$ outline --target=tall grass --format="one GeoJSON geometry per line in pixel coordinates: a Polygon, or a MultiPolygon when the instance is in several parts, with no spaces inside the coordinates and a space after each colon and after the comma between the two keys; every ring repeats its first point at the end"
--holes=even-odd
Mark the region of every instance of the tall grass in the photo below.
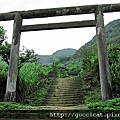
{"type": "Polygon", "coordinates": [[[120,71],[119,73],[120,69],[120,45],[118,44],[114,44],[110,45],[108,49],[109,55],[110,70],[111,74],[112,83],[113,93],[115,94],[112,94],[116,97],[120,97],[120,88],[119,90],[120,86],[120,71]]]}
{"type": "MultiPolygon", "coordinates": [[[[43,65],[32,63],[26,63],[20,68],[18,76],[17,85],[17,102],[19,102],[25,104],[27,103],[28,104],[36,105],[41,104],[47,91],[50,80],[48,80],[48,74],[52,67],[43,65]]],[[[6,89],[7,78],[8,70],[8,66],[5,62],[1,61],[0,62],[0,101],[4,101],[4,97],[6,89]]]]}
{"type": "MultiPolygon", "coordinates": [[[[100,101],[100,95],[98,98],[98,94],[95,92],[96,88],[100,90],[100,84],[99,80],[100,82],[99,73],[99,67],[97,54],[92,54],[92,53],[89,55],[84,56],[84,57],[82,61],[82,66],[83,70],[81,75],[84,80],[85,80],[86,84],[86,103],[89,103],[90,101],[91,100],[95,102],[96,101],[100,101]]],[[[112,89],[114,98],[119,97],[120,97],[120,88],[119,90],[120,84],[120,71],[119,73],[120,69],[120,48],[119,44],[112,44],[108,46],[108,54],[110,66],[111,79],[112,83],[112,89]]]]}
{"type": "Polygon", "coordinates": [[[43,100],[45,95],[47,91],[47,87],[48,87],[50,81],[47,78],[48,72],[50,71],[50,67],[39,64],[31,63],[27,63],[19,70],[18,91],[19,97],[18,95],[19,101],[22,101],[20,102],[30,104],[34,105],[37,105],[43,102],[41,101],[43,100]]]}

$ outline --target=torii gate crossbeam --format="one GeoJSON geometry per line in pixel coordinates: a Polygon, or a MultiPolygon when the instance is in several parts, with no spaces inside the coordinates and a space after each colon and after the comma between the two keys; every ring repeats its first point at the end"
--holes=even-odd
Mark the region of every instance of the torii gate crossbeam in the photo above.
{"type": "Polygon", "coordinates": [[[92,5],[81,6],[69,7],[56,8],[46,9],[39,9],[35,10],[21,11],[16,11],[5,13],[0,13],[0,21],[14,20],[14,18],[17,12],[21,15],[22,19],[38,18],[52,17],[57,16],[75,15],[84,14],[88,14],[95,13],[95,9],[99,6],[101,6],[103,10],[104,13],[113,12],[119,12],[120,10],[120,3],[115,3],[117,4],[108,4],[92,5]]]}

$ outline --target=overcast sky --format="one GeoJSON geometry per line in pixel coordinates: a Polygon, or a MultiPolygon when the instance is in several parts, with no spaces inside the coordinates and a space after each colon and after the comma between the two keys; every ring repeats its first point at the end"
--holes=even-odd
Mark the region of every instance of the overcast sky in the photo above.
{"type": "MultiPolygon", "coordinates": [[[[93,28],[79,28],[60,30],[53,30],[39,31],[25,32],[21,34],[21,45],[20,50],[23,45],[29,49],[34,49],[36,53],[37,53],[40,55],[49,55],[60,49],[69,48],[79,49],[80,47],[92,39],[95,34],[96,34],[95,27],[91,27],[93,28]]],[[[31,10],[37,9],[52,8],[62,7],[79,6],[86,5],[101,4],[120,3],[120,0],[88,0],[90,1],[86,0],[0,0],[0,13],[10,12],[12,11],[31,10]]],[[[23,24],[26,25],[36,24],[49,23],[66,22],[73,21],[90,20],[94,19],[94,14],[90,14],[92,15],[79,15],[59,17],[43,18],[39,19],[35,19],[23,20],[23,24]]],[[[12,37],[13,25],[13,21],[0,21],[0,26],[3,26],[5,30],[7,30],[6,36],[7,35],[8,37],[8,42],[11,43],[12,37]]],[[[120,19],[120,12],[116,12],[118,13],[108,13],[104,14],[104,18],[105,25],[111,21],[115,20],[116,19],[120,19]]]]}

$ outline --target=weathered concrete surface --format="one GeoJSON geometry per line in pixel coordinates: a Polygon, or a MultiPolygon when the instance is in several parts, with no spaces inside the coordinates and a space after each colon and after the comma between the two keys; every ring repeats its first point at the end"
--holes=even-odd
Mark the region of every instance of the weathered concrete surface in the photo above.
{"type": "MultiPolygon", "coordinates": [[[[73,15],[83,14],[87,14],[94,13],[96,8],[97,8],[98,5],[86,5],[88,6],[83,6],[67,7],[58,8],[44,9],[31,10],[25,11],[17,11],[5,13],[1,13],[0,16],[0,21],[11,20],[13,20],[16,13],[16,12],[20,12],[19,13],[22,17],[23,19],[38,18],[50,17],[57,16],[73,15]]],[[[118,4],[102,4],[98,6],[102,6],[103,10],[103,12],[116,12],[120,11],[120,3],[116,3],[118,4]]]]}
{"type": "Polygon", "coordinates": [[[13,32],[12,41],[11,50],[10,57],[9,68],[7,81],[6,92],[5,97],[5,101],[14,102],[16,101],[16,85],[18,70],[18,60],[19,54],[20,38],[21,30],[22,20],[21,15],[20,17],[19,13],[16,13],[15,20],[14,18],[13,32]]]}
{"type": "Polygon", "coordinates": [[[97,37],[98,41],[97,39],[98,50],[99,66],[100,76],[101,88],[102,100],[104,101],[112,98],[112,91],[111,84],[110,75],[109,64],[108,60],[107,47],[105,39],[105,32],[104,23],[103,12],[101,7],[98,7],[96,10],[95,16],[96,18],[96,31],[97,37]]]}
{"type": "MultiPolygon", "coordinates": [[[[59,78],[52,81],[44,101],[43,101],[42,105],[44,106],[58,106],[59,108],[66,107],[66,109],[69,107],[76,106],[81,105],[79,106],[83,105],[84,101],[84,94],[83,81],[78,77],[68,77],[64,78],[59,78]]],[[[52,107],[54,108],[56,107],[52,107]]]]}
{"type": "Polygon", "coordinates": [[[74,28],[87,27],[93,27],[97,24],[95,24],[95,20],[87,20],[85,21],[78,21],[70,22],[56,23],[48,24],[44,24],[30,25],[22,26],[21,30],[22,32],[31,31],[45,30],[60,29],[74,28]]]}

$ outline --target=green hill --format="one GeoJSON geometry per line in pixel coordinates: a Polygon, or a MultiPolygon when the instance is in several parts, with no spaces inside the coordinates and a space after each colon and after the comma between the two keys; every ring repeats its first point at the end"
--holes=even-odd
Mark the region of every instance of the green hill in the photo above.
{"type": "MultiPolygon", "coordinates": [[[[106,39],[107,45],[114,43],[116,43],[120,44],[120,19],[116,20],[115,20],[109,23],[105,26],[106,35],[106,39]]],[[[83,55],[89,54],[89,51],[95,52],[96,53],[97,52],[96,37],[95,35],[93,38],[93,39],[84,45],[77,51],[76,52],[74,55],[75,58],[82,58],[85,56],[83,55]]]]}
{"type": "Polygon", "coordinates": [[[53,52],[53,56],[60,58],[63,57],[68,57],[72,55],[76,52],[76,49],[68,48],[66,49],[59,50],[54,53],[53,52]]]}
{"type": "Polygon", "coordinates": [[[54,62],[59,61],[63,59],[65,59],[73,55],[74,55],[77,50],[75,49],[69,48],[65,48],[67,49],[62,49],[57,51],[51,55],[39,55],[39,59],[40,57],[39,62],[39,63],[46,64],[52,64],[54,62]]]}
{"type": "MultiPolygon", "coordinates": [[[[59,64],[67,69],[69,75],[79,75],[82,81],[83,79],[85,83],[85,88],[86,94],[85,103],[93,102],[102,100],[101,99],[100,87],[99,68],[98,57],[96,36],[94,36],[93,39],[81,47],[73,56],[73,57],[66,61],[64,61],[60,63],[59,64]]],[[[120,73],[118,72],[120,69],[120,19],[119,19],[111,22],[105,26],[106,35],[106,39],[108,52],[109,61],[110,65],[110,69],[112,86],[113,94],[114,98],[119,97],[120,97],[120,88],[119,90],[120,84],[120,73]]]]}

